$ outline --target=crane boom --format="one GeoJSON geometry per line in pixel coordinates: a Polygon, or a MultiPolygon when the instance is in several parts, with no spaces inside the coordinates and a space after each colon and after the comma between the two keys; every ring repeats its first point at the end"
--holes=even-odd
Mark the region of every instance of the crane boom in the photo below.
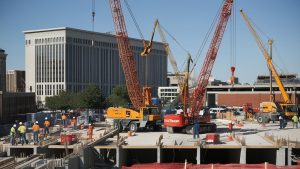
{"type": "Polygon", "coordinates": [[[143,102],[142,89],[140,85],[135,67],[135,63],[132,50],[131,50],[127,31],[124,17],[121,6],[120,0],[110,0],[110,5],[113,19],[115,28],[116,35],[118,43],[118,49],[121,62],[123,70],[125,76],[126,84],[128,91],[129,96],[132,103],[135,108],[138,109],[143,106],[143,102]]]}
{"type": "Polygon", "coordinates": [[[250,22],[250,21],[247,16],[243,11],[241,8],[240,12],[244,20],[245,21],[248,28],[252,34],[258,46],[263,54],[264,57],[267,63],[268,68],[272,71],[272,75],[273,75],[281,93],[283,97],[284,102],[287,103],[291,103],[291,100],[290,100],[288,95],[287,92],[286,92],[282,82],[281,83],[280,77],[277,72],[273,63],[272,62],[271,58],[264,46],[260,38],[254,29],[250,22]]]}
{"type": "Polygon", "coordinates": [[[215,30],[213,38],[203,64],[200,74],[199,74],[197,86],[193,92],[192,98],[192,102],[190,107],[191,112],[189,113],[195,114],[199,112],[203,104],[206,88],[208,84],[209,79],[218,51],[224,32],[231,13],[233,2],[233,0],[225,0],[223,7],[222,6],[221,12],[219,16],[218,23],[215,30]]]}

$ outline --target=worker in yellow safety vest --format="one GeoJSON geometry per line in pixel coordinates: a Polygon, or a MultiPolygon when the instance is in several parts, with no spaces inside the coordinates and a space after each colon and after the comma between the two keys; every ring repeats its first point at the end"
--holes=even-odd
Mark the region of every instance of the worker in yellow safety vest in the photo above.
{"type": "Polygon", "coordinates": [[[16,130],[16,124],[15,124],[11,127],[10,132],[10,141],[11,145],[14,145],[15,144],[16,130]]]}
{"type": "Polygon", "coordinates": [[[21,121],[19,124],[20,125],[18,129],[18,130],[20,134],[20,140],[22,145],[24,145],[24,144],[26,140],[25,141],[26,128],[21,121]]]}

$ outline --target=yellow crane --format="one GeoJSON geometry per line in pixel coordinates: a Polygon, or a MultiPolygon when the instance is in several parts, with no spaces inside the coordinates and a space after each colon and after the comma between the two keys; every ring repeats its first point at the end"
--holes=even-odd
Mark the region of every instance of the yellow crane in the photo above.
{"type": "MultiPolygon", "coordinates": [[[[175,76],[178,81],[179,88],[181,101],[183,102],[183,111],[187,113],[187,106],[189,98],[189,82],[188,84],[189,78],[189,73],[190,63],[193,62],[190,53],[186,50],[179,44],[185,51],[187,54],[187,62],[186,69],[184,73],[185,74],[180,73],[174,56],[167,41],[164,33],[159,23],[158,19],[156,19],[154,23],[154,25],[149,43],[147,44],[146,40],[145,42],[144,40],[144,49],[142,53],[141,52],[141,56],[146,56],[151,53],[152,46],[153,44],[153,40],[156,28],[157,28],[158,31],[168,57],[173,69],[174,73],[175,76]]],[[[176,40],[175,41],[178,43],[176,40]]]]}
{"type": "MultiPolygon", "coordinates": [[[[277,84],[283,98],[283,103],[275,102],[262,102],[260,105],[260,111],[262,112],[257,114],[257,118],[258,122],[262,123],[276,120],[279,114],[283,114],[285,117],[290,118],[297,114],[298,110],[296,105],[292,103],[288,95],[280,78],[269,54],[265,48],[259,36],[256,32],[249,20],[247,15],[244,13],[242,9],[241,8],[240,12],[248,28],[252,34],[265,59],[268,67],[271,71],[276,83],[277,84]]],[[[271,42],[269,39],[269,43],[272,43],[272,39],[271,42]]]]}

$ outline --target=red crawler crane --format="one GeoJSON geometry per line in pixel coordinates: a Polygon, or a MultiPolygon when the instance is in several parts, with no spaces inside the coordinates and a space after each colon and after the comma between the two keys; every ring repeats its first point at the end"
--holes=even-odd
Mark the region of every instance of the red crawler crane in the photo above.
{"type": "Polygon", "coordinates": [[[123,70],[125,76],[126,84],[129,96],[132,103],[135,108],[138,109],[143,106],[144,99],[143,95],[142,88],[139,82],[137,74],[135,67],[135,63],[132,50],[131,50],[127,31],[124,18],[121,7],[120,1],[118,0],[110,0],[110,2],[111,10],[115,27],[116,35],[118,43],[118,49],[123,70]]]}
{"type": "Polygon", "coordinates": [[[218,51],[225,29],[232,10],[233,0],[225,0],[221,10],[215,32],[205,59],[200,73],[198,78],[198,82],[196,87],[193,92],[190,107],[190,113],[185,112],[179,115],[175,114],[165,115],[164,118],[164,124],[166,128],[167,126],[167,131],[171,133],[176,132],[184,132],[191,133],[193,124],[195,119],[199,120],[201,124],[200,125],[201,129],[199,131],[206,132],[216,131],[216,125],[213,123],[209,123],[210,119],[209,115],[199,116],[199,112],[203,104],[205,94],[209,79],[218,51]]]}

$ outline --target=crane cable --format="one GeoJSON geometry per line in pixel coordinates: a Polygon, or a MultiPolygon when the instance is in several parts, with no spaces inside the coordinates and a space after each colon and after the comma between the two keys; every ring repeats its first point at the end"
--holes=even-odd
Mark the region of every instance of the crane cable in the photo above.
{"type": "MultiPolygon", "coordinates": [[[[187,58],[190,54],[190,52],[186,49],[185,49],[181,43],[170,33],[169,33],[167,29],[165,28],[159,23],[159,25],[166,34],[171,37],[172,41],[173,39],[174,41],[181,49],[187,53],[187,58]]],[[[182,72],[183,68],[187,61],[186,58],[181,66],[181,69],[180,67],[179,72],[182,72]]]]}
{"type": "Polygon", "coordinates": [[[235,78],[236,60],[236,16],[235,7],[235,3],[233,3],[232,10],[232,17],[230,19],[230,68],[231,72],[230,83],[232,86],[232,88],[235,84],[235,78]]]}
{"type": "MultiPolygon", "coordinates": [[[[274,47],[274,48],[277,54],[278,55],[275,55],[276,56],[277,56],[280,61],[280,62],[283,66],[284,70],[280,67],[274,62],[274,59],[272,59],[272,62],[275,67],[280,70],[281,74],[285,73],[284,72],[288,73],[289,72],[287,68],[287,67],[283,61],[285,61],[280,57],[278,48],[277,48],[276,44],[272,46],[274,47]]],[[[262,30],[259,26],[258,28],[258,26],[248,15],[249,22],[251,22],[253,26],[257,31],[258,29],[258,33],[259,35],[263,35],[265,38],[270,39],[272,39],[267,35],[269,34],[267,34],[263,31],[262,30]]],[[[263,44],[265,48],[268,49],[269,46],[267,45],[263,44]],[[267,48],[265,47],[267,46],[267,48]]],[[[259,36],[261,37],[263,36],[259,36]]],[[[274,54],[273,56],[274,57],[274,54]]]]}
{"type": "Polygon", "coordinates": [[[199,59],[201,54],[202,54],[204,48],[207,43],[208,39],[211,34],[213,29],[216,25],[217,20],[219,15],[220,15],[222,6],[224,5],[222,4],[226,1],[223,1],[220,6],[217,13],[214,18],[213,21],[210,26],[209,29],[204,38],[204,40],[203,40],[201,45],[197,52],[197,54],[195,56],[194,63],[192,67],[190,72],[192,72],[194,68],[195,68],[197,63],[199,59]]]}
{"type": "Polygon", "coordinates": [[[236,15],[235,8],[235,4],[234,2],[232,9],[232,16],[230,22],[231,20],[230,25],[231,26],[230,29],[231,34],[230,37],[230,62],[231,66],[236,66],[236,15]]]}
{"type": "Polygon", "coordinates": [[[129,4],[127,1],[128,0],[124,0],[126,6],[128,11],[129,11],[131,18],[132,18],[136,28],[140,36],[143,41],[145,40],[140,28],[136,20],[129,4]]]}

